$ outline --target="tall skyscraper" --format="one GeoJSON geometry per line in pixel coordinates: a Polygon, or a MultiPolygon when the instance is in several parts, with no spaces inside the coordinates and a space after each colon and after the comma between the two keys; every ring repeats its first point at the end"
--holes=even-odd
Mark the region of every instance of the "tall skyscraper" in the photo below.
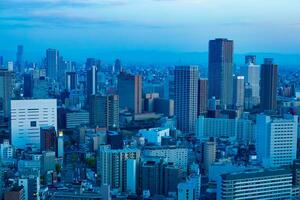
{"type": "Polygon", "coordinates": [[[23,45],[19,45],[17,46],[16,61],[16,66],[15,64],[16,68],[17,73],[18,72],[22,72],[24,71],[23,66],[24,68],[23,63],[23,45]]]}
{"type": "Polygon", "coordinates": [[[88,70],[91,68],[93,67],[91,66],[96,66],[99,71],[100,69],[101,61],[94,58],[87,58],[85,65],[87,71],[88,70]]]}
{"type": "Polygon", "coordinates": [[[76,72],[66,72],[65,85],[65,87],[68,91],[75,90],[77,86],[77,76],[76,72]]]}
{"type": "Polygon", "coordinates": [[[266,58],[263,65],[261,65],[260,82],[260,100],[261,110],[273,111],[277,109],[277,91],[278,71],[278,65],[274,64],[273,63],[273,59],[267,58],[266,58]]]}
{"type": "Polygon", "coordinates": [[[118,74],[122,71],[121,60],[120,59],[116,59],[115,61],[114,68],[114,73],[118,74]]]}
{"type": "MultiPolygon", "coordinates": [[[[13,88],[12,79],[12,72],[8,71],[9,70],[0,69],[0,116],[5,120],[7,120],[9,118],[10,110],[10,101],[12,97],[13,88]]],[[[1,118],[0,120],[1,122],[1,118]]]]}
{"type": "Polygon", "coordinates": [[[125,72],[121,72],[118,77],[118,92],[120,100],[120,107],[121,109],[125,109],[125,108],[132,112],[136,114],[142,113],[142,77],[138,75],[132,75],[125,72]]]}
{"type": "Polygon", "coordinates": [[[93,95],[91,96],[90,115],[90,121],[91,125],[109,129],[115,129],[119,128],[119,99],[118,95],[109,95],[105,96],[97,95],[93,95]]]}
{"type": "Polygon", "coordinates": [[[195,134],[196,132],[197,108],[198,110],[198,82],[199,74],[197,66],[176,66],[174,71],[175,93],[175,114],[177,121],[177,128],[186,134],[195,134]]]}
{"type": "Polygon", "coordinates": [[[233,41],[225,39],[217,39],[209,41],[209,62],[208,77],[209,85],[208,83],[209,91],[209,98],[214,96],[221,101],[221,106],[226,107],[224,106],[231,105],[232,101],[232,96],[233,92],[232,87],[233,63],[233,41]]]}
{"type": "Polygon", "coordinates": [[[285,115],[283,119],[277,118],[272,118],[269,116],[262,114],[258,114],[256,120],[256,148],[258,159],[262,162],[263,166],[268,167],[275,167],[286,166],[291,165],[296,158],[297,148],[298,119],[299,116],[285,115]]]}
{"type": "Polygon", "coordinates": [[[11,100],[11,138],[12,144],[15,148],[20,149],[24,149],[30,146],[34,150],[40,150],[40,128],[46,126],[54,126],[57,131],[57,103],[56,99],[37,99],[33,100],[11,100]]]}
{"type": "Polygon", "coordinates": [[[244,106],[245,89],[245,85],[244,76],[241,76],[235,75],[233,79],[233,104],[235,108],[243,108],[244,106]]]}
{"type": "Polygon", "coordinates": [[[95,65],[91,66],[87,71],[87,81],[86,79],[87,84],[86,88],[87,96],[87,103],[90,104],[90,101],[91,95],[95,95],[97,92],[97,81],[98,75],[97,77],[98,69],[95,65]]]}
{"type": "Polygon", "coordinates": [[[260,65],[257,65],[253,63],[250,62],[246,64],[244,73],[245,79],[245,83],[248,83],[252,90],[252,100],[253,105],[258,105],[260,101],[260,80],[260,65]]]}
{"type": "Polygon", "coordinates": [[[47,73],[47,77],[52,78],[50,79],[56,80],[58,75],[59,67],[59,54],[58,50],[54,49],[47,49],[46,52],[46,57],[45,61],[47,73]]]}
{"type": "Polygon", "coordinates": [[[24,79],[23,88],[23,97],[29,98],[33,97],[33,85],[34,83],[32,74],[29,74],[27,73],[23,75],[24,79]]]}
{"type": "Polygon", "coordinates": [[[202,114],[206,113],[208,104],[208,79],[204,78],[200,78],[198,81],[198,113],[197,111],[198,117],[201,113],[202,114]]]}
{"type": "Polygon", "coordinates": [[[3,56],[0,56],[0,68],[3,68],[4,64],[4,60],[3,56]]]}

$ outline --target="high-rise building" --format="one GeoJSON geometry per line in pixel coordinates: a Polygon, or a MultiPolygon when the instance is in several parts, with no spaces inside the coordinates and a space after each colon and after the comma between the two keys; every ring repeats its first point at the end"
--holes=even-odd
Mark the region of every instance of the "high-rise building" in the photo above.
{"type": "Polygon", "coordinates": [[[245,70],[244,74],[245,78],[245,83],[247,83],[252,90],[252,97],[251,97],[253,105],[258,105],[260,101],[260,66],[250,62],[245,66],[245,70]]]}
{"type": "MultiPolygon", "coordinates": [[[[5,120],[7,120],[9,118],[10,112],[10,101],[12,97],[13,88],[12,79],[12,72],[8,71],[9,70],[0,69],[0,116],[5,120]]],[[[1,122],[1,118],[0,120],[1,122]]]]}
{"type": "Polygon", "coordinates": [[[66,72],[65,85],[65,87],[68,91],[75,90],[77,86],[77,76],[76,72],[66,72]]]}
{"type": "Polygon", "coordinates": [[[293,177],[291,171],[286,169],[266,169],[264,170],[256,170],[237,173],[230,173],[221,175],[221,179],[217,184],[217,199],[223,200],[230,199],[292,199],[292,181],[293,177]]]}
{"type": "Polygon", "coordinates": [[[4,64],[4,60],[3,56],[0,56],[0,68],[3,68],[4,64]]]}
{"type": "Polygon", "coordinates": [[[208,79],[204,78],[200,78],[198,81],[198,110],[197,114],[198,116],[202,114],[206,113],[208,104],[208,79]]]}
{"type": "Polygon", "coordinates": [[[11,100],[11,137],[12,145],[17,149],[24,149],[30,146],[34,150],[40,150],[40,128],[46,126],[54,126],[57,131],[57,104],[56,99],[36,99],[34,100],[11,100]]]}
{"type": "Polygon", "coordinates": [[[108,131],[106,135],[107,139],[107,144],[111,146],[109,147],[112,149],[123,149],[124,144],[123,143],[123,137],[122,133],[114,131],[108,131]]]}
{"type": "Polygon", "coordinates": [[[195,134],[196,122],[197,118],[198,100],[198,82],[199,74],[197,66],[176,66],[174,72],[175,78],[174,76],[175,86],[175,114],[177,122],[177,128],[181,131],[186,134],[195,134]]]}
{"type": "MultiPolygon", "coordinates": [[[[90,124],[90,113],[87,111],[83,110],[80,110],[76,111],[71,111],[66,113],[66,128],[70,129],[75,128],[81,125],[86,125],[90,124]]],[[[97,114],[99,114],[98,112],[97,114]]]]}
{"type": "Polygon", "coordinates": [[[86,88],[87,96],[87,103],[90,104],[91,102],[90,103],[91,97],[91,95],[95,95],[97,92],[97,81],[98,75],[97,77],[98,69],[95,65],[91,66],[87,71],[87,78],[86,82],[87,84],[86,88]]]}
{"type": "Polygon", "coordinates": [[[298,121],[298,116],[285,115],[283,119],[279,118],[273,118],[273,119],[269,116],[262,114],[258,114],[256,121],[256,138],[260,138],[256,140],[256,148],[258,159],[262,162],[263,166],[268,167],[273,167],[286,166],[291,165],[296,158],[297,148],[297,143],[298,121]]]}
{"type": "Polygon", "coordinates": [[[56,151],[57,142],[57,136],[56,131],[54,126],[45,126],[40,128],[40,150],[43,151],[56,151]]]}
{"type": "Polygon", "coordinates": [[[118,77],[118,92],[120,100],[120,109],[127,109],[132,112],[136,114],[142,113],[142,77],[138,75],[132,75],[125,72],[121,72],[118,77]]]}
{"type": "Polygon", "coordinates": [[[23,92],[23,97],[29,98],[33,97],[33,86],[34,82],[33,79],[33,75],[28,73],[27,73],[23,75],[24,79],[23,92]]]}
{"type": "Polygon", "coordinates": [[[92,68],[92,66],[96,66],[99,71],[100,69],[101,61],[94,58],[87,58],[85,65],[87,71],[88,70],[92,68]]]}
{"type": "MultiPolygon", "coordinates": [[[[135,160],[136,167],[135,165],[136,170],[140,169],[139,168],[140,150],[138,149],[128,149],[130,148],[122,149],[110,149],[109,144],[104,146],[100,146],[99,151],[99,156],[97,160],[97,173],[100,177],[100,181],[101,185],[109,184],[113,188],[118,189],[123,192],[128,189],[132,189],[132,184],[128,185],[126,184],[129,183],[128,179],[132,179],[134,177],[127,177],[128,173],[127,172],[127,164],[128,164],[127,160],[135,160]]],[[[137,171],[136,171],[136,181],[140,180],[137,171]]],[[[134,166],[130,165],[131,169],[134,166]]]]}
{"type": "Polygon", "coordinates": [[[264,64],[261,65],[260,82],[260,102],[261,108],[262,110],[273,111],[277,109],[277,91],[278,71],[278,65],[274,64],[273,63],[273,59],[266,58],[264,61],[264,64]]]}
{"type": "Polygon", "coordinates": [[[49,77],[51,79],[56,80],[58,76],[59,68],[59,63],[60,59],[59,58],[59,54],[58,50],[54,49],[47,49],[46,52],[46,57],[45,61],[46,67],[47,73],[46,71],[47,77],[49,77]]]}
{"type": "Polygon", "coordinates": [[[114,65],[114,73],[118,74],[122,71],[121,60],[120,59],[116,59],[114,65]]]}
{"type": "Polygon", "coordinates": [[[215,143],[214,138],[210,138],[210,140],[205,142],[204,141],[203,148],[203,162],[206,173],[208,173],[209,168],[216,160],[216,141],[215,143]]]}
{"type": "Polygon", "coordinates": [[[244,106],[245,89],[245,85],[244,76],[241,76],[235,75],[233,79],[233,104],[231,104],[235,106],[235,108],[243,108],[244,106]]]}
{"type": "Polygon", "coordinates": [[[217,39],[209,41],[209,58],[208,77],[209,85],[208,83],[209,91],[209,98],[214,96],[221,101],[221,106],[231,105],[232,101],[232,87],[233,63],[233,41],[225,39],[217,39]]]}
{"type": "Polygon", "coordinates": [[[18,184],[19,186],[23,186],[24,190],[25,198],[23,199],[28,200],[39,200],[40,198],[40,177],[34,176],[35,175],[30,175],[28,176],[19,178],[18,180],[18,184]]]}
{"type": "Polygon", "coordinates": [[[109,129],[115,129],[119,128],[119,96],[117,95],[108,95],[104,96],[100,95],[92,95],[91,97],[90,112],[90,121],[91,125],[109,129]]]}
{"type": "Polygon", "coordinates": [[[18,72],[22,72],[24,71],[23,66],[24,68],[23,63],[23,45],[19,45],[17,46],[16,61],[16,66],[15,64],[16,68],[17,73],[18,72]]]}

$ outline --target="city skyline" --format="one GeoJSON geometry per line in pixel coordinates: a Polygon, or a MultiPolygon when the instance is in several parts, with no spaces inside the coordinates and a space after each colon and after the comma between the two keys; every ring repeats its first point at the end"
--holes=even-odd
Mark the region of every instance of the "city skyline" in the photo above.
{"type": "Polygon", "coordinates": [[[20,44],[24,45],[24,54],[30,59],[40,60],[46,48],[56,48],[69,59],[80,57],[116,57],[136,52],[155,55],[161,53],[163,57],[167,52],[171,53],[169,60],[179,60],[172,54],[186,52],[207,52],[208,40],[215,38],[226,38],[235,40],[235,52],[243,54],[249,52],[270,52],[284,54],[298,54],[300,45],[297,39],[300,29],[297,14],[297,0],[283,1],[274,0],[271,4],[254,1],[241,2],[234,0],[224,2],[219,0],[210,1],[204,0],[199,1],[193,0],[184,1],[178,0],[150,0],[134,1],[122,0],[98,1],[90,0],[86,1],[78,0],[74,1],[46,0],[39,1],[33,0],[24,1],[16,0],[4,0],[0,4],[2,10],[0,40],[2,44],[1,50],[6,58],[10,59],[14,58],[16,46],[20,44]],[[285,15],[278,14],[285,8],[285,15]]]}

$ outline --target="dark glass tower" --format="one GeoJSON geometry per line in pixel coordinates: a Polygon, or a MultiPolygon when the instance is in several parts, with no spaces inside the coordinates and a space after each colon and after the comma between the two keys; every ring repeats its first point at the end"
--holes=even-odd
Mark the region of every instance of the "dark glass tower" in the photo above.
{"type": "Polygon", "coordinates": [[[23,45],[19,45],[17,46],[16,61],[16,71],[19,72],[23,72],[23,45]]]}
{"type": "Polygon", "coordinates": [[[266,111],[272,111],[276,110],[277,106],[277,91],[278,71],[278,65],[274,64],[273,63],[273,59],[267,58],[265,58],[264,62],[265,63],[261,65],[261,72],[260,77],[261,75],[260,86],[260,100],[261,110],[266,111]]]}
{"type": "Polygon", "coordinates": [[[217,39],[209,41],[209,65],[208,74],[209,86],[208,84],[209,90],[209,98],[214,96],[218,99],[220,99],[222,107],[227,105],[231,105],[232,101],[233,91],[232,87],[233,87],[233,48],[233,41],[225,39],[217,39]]]}
{"type": "Polygon", "coordinates": [[[31,98],[33,95],[33,78],[32,74],[24,74],[24,81],[23,92],[23,96],[27,98],[31,98]]]}

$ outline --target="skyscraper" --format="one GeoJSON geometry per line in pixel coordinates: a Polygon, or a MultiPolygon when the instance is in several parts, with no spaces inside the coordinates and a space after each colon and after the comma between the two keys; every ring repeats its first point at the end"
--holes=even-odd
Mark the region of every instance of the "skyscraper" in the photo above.
{"type": "Polygon", "coordinates": [[[245,67],[245,74],[244,72],[245,78],[245,83],[248,83],[252,90],[252,100],[253,105],[258,105],[260,101],[260,84],[259,86],[260,78],[260,65],[257,65],[253,63],[247,63],[245,67]]]}
{"type": "Polygon", "coordinates": [[[0,68],[3,68],[4,63],[4,59],[3,56],[0,56],[0,68]]]}
{"type": "Polygon", "coordinates": [[[255,65],[256,63],[256,56],[254,55],[246,55],[245,58],[245,64],[247,64],[251,63],[255,65]]]}
{"type": "Polygon", "coordinates": [[[175,114],[177,121],[177,128],[186,134],[195,134],[196,132],[197,108],[198,110],[198,79],[199,75],[197,66],[176,66],[174,71],[175,95],[175,114]]]}
{"type": "Polygon", "coordinates": [[[87,96],[87,103],[90,104],[90,101],[91,95],[95,95],[97,92],[97,80],[98,76],[97,78],[98,68],[94,65],[90,67],[87,71],[87,81],[86,79],[87,84],[86,88],[87,96]]]}
{"type": "Polygon", "coordinates": [[[23,97],[29,98],[33,97],[33,78],[32,74],[27,74],[29,73],[23,75],[24,79],[23,90],[23,97]]]}
{"type": "Polygon", "coordinates": [[[85,65],[87,71],[88,70],[93,66],[96,66],[98,70],[100,69],[101,61],[94,58],[87,58],[85,65]]]}
{"type": "Polygon", "coordinates": [[[198,117],[200,114],[204,114],[207,110],[208,96],[208,79],[204,78],[200,78],[198,81],[198,113],[197,111],[198,117]]]}
{"type": "Polygon", "coordinates": [[[232,101],[232,93],[233,93],[232,89],[233,61],[233,41],[225,39],[217,39],[209,41],[209,58],[208,77],[209,85],[208,83],[209,91],[209,98],[214,96],[221,101],[221,106],[231,105],[232,101]]]}
{"type": "Polygon", "coordinates": [[[109,129],[117,129],[119,126],[119,99],[118,95],[109,95],[105,96],[97,95],[92,95],[91,97],[90,112],[90,121],[91,125],[109,129]]]}
{"type": "Polygon", "coordinates": [[[76,72],[66,72],[65,85],[65,87],[68,91],[75,90],[77,86],[77,76],[76,72]]]}
{"type": "Polygon", "coordinates": [[[120,107],[121,109],[125,109],[125,108],[135,113],[136,114],[142,113],[142,77],[138,75],[132,75],[125,72],[121,72],[118,77],[118,92],[120,100],[120,107]]]}
{"type": "MultiPolygon", "coordinates": [[[[10,100],[12,97],[12,90],[12,72],[2,69],[0,69],[0,116],[6,120],[9,118],[10,110],[10,100]]],[[[1,118],[0,120],[1,122],[1,118]]]]}
{"type": "Polygon", "coordinates": [[[24,68],[23,63],[23,45],[19,45],[17,46],[16,61],[16,71],[18,72],[22,72],[24,71],[23,66],[24,68]]]}
{"type": "Polygon", "coordinates": [[[266,58],[263,65],[261,65],[260,82],[260,100],[261,110],[273,111],[276,110],[277,106],[277,91],[278,71],[278,65],[274,64],[273,63],[273,59],[267,58],[266,58]]]}
{"type": "Polygon", "coordinates": [[[233,104],[235,107],[236,108],[243,108],[244,106],[245,88],[244,76],[240,76],[236,75],[234,76],[233,87],[233,104]]]}
{"type": "Polygon", "coordinates": [[[47,77],[49,77],[51,79],[56,80],[58,75],[59,61],[59,52],[55,49],[47,49],[46,52],[46,57],[45,61],[46,67],[47,73],[46,71],[47,77]]]}
{"type": "Polygon", "coordinates": [[[120,59],[116,59],[115,61],[114,68],[114,72],[117,74],[119,74],[122,70],[121,62],[120,59]]]}

